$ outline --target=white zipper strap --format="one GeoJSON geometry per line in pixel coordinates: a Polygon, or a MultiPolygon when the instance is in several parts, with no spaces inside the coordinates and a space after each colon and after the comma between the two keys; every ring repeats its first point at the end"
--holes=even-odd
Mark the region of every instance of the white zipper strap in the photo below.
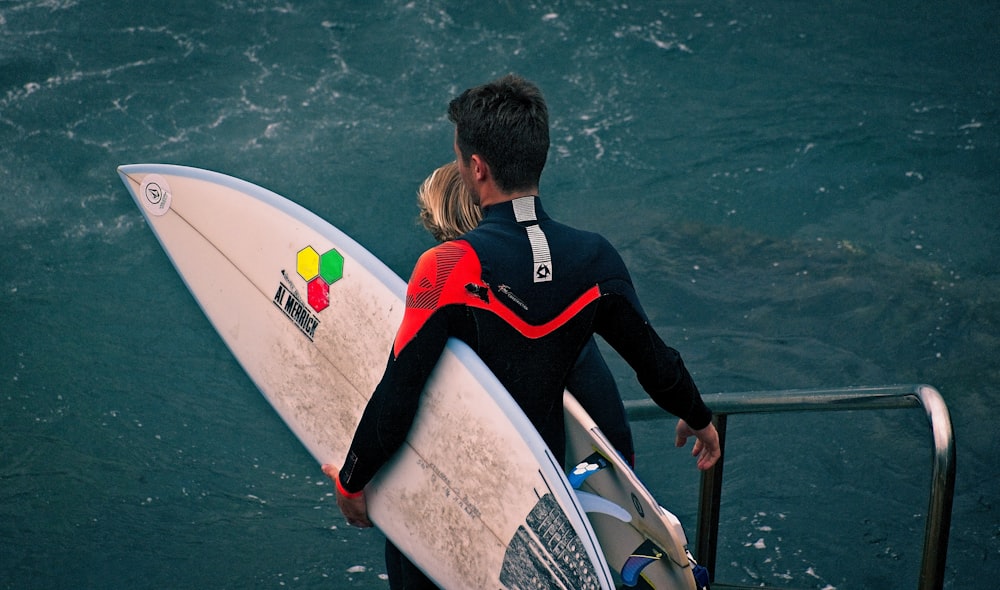
{"type": "Polygon", "coordinates": [[[513,204],[515,219],[520,223],[532,223],[525,228],[532,250],[533,263],[532,276],[535,283],[552,281],[552,264],[550,251],[546,236],[538,224],[535,208],[535,195],[514,199],[513,204]]]}

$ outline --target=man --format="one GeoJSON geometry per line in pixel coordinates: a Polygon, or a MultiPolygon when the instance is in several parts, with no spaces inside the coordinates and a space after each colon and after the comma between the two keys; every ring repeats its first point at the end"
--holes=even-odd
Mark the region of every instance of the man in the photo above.
{"type": "MultiPolygon", "coordinates": [[[[339,507],[351,525],[370,527],[363,488],[405,440],[414,418],[422,389],[449,336],[459,338],[471,346],[504,384],[559,460],[565,453],[562,395],[567,375],[593,332],[602,336],[633,367],[643,388],[659,405],[679,417],[675,442],[682,447],[690,436],[697,437],[693,451],[700,469],[709,469],[720,457],[719,441],[710,414],[677,351],[665,345],[647,321],[620,256],[603,237],[557,223],[546,215],[536,194],[549,147],[548,109],[538,88],[520,77],[510,75],[466,91],[449,104],[449,118],[456,125],[454,147],[462,177],[485,214],[478,227],[461,238],[437,246],[421,255],[408,285],[405,312],[384,374],[363,415],[342,469],[324,465],[324,471],[337,481],[339,507]]],[[[387,561],[392,587],[434,587],[424,580],[409,584],[421,575],[388,544],[387,561]]]]}

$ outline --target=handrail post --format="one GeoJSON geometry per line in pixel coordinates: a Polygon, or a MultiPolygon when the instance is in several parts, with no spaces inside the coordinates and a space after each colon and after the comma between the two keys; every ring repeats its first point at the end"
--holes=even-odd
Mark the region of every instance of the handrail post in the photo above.
{"type": "Polygon", "coordinates": [[[919,585],[920,590],[937,590],[943,588],[953,503],[956,465],[956,453],[953,433],[949,411],[940,394],[935,388],[922,384],[916,391],[927,413],[933,439],[933,457],[929,506],[926,518],[925,535],[919,585]]]}
{"type": "Polygon", "coordinates": [[[719,438],[720,448],[723,453],[715,465],[701,475],[697,524],[696,559],[699,564],[707,568],[711,582],[715,582],[715,572],[723,476],[723,467],[726,453],[725,448],[727,421],[727,414],[716,413],[714,420],[719,438]]]}

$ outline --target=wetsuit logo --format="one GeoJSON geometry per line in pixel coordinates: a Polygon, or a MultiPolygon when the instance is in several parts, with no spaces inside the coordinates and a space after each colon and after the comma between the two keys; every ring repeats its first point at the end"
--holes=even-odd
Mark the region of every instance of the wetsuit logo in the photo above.
{"type": "Polygon", "coordinates": [[[523,309],[528,311],[528,307],[526,303],[514,294],[509,286],[505,284],[501,284],[497,290],[508,298],[514,303],[523,309]]]}
{"type": "Polygon", "coordinates": [[[547,263],[541,263],[535,265],[535,282],[543,282],[551,280],[551,270],[547,263]]]}

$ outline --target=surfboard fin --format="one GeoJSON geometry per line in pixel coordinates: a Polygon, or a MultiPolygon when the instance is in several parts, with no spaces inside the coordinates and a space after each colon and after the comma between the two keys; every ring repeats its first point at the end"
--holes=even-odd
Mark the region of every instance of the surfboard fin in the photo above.
{"type": "Polygon", "coordinates": [[[660,560],[665,556],[665,552],[650,540],[646,540],[638,547],[631,554],[622,567],[621,572],[622,581],[628,587],[634,587],[639,583],[641,573],[646,567],[655,562],[660,560]]]}
{"type": "Polygon", "coordinates": [[[631,522],[632,518],[631,514],[619,505],[598,495],[576,489],[577,496],[584,511],[588,513],[598,513],[605,514],[626,523],[631,522]]]}

